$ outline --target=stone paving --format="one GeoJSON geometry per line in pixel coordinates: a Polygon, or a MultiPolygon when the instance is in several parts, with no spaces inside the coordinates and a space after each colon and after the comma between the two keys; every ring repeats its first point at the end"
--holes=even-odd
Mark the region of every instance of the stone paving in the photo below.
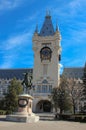
{"type": "Polygon", "coordinates": [[[0,117],[0,130],[86,130],[86,123],[73,122],[63,121],[40,121],[36,123],[24,123],[10,122],[3,120],[6,118],[1,116],[0,117]]]}

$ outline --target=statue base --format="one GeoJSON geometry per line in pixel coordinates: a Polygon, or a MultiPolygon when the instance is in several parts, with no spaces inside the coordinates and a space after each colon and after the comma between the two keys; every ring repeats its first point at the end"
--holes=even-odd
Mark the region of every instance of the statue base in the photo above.
{"type": "Polygon", "coordinates": [[[23,113],[17,112],[16,113],[12,115],[8,115],[6,116],[6,120],[9,121],[20,122],[24,122],[29,123],[38,122],[39,120],[39,116],[37,116],[33,113],[30,115],[26,114],[28,113],[23,113]]]}
{"type": "Polygon", "coordinates": [[[32,111],[32,103],[33,97],[30,95],[26,94],[22,94],[20,95],[19,96],[18,103],[19,107],[18,108],[18,112],[11,114],[13,115],[8,115],[6,116],[6,120],[10,121],[21,122],[26,122],[30,123],[39,121],[39,116],[36,116],[32,111]]]}

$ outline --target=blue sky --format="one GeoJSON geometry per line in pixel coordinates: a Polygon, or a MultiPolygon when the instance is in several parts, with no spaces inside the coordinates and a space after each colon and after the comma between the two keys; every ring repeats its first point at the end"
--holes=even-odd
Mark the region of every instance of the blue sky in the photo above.
{"type": "Polygon", "coordinates": [[[65,67],[79,67],[84,66],[84,64],[86,60],[86,0],[36,0],[0,0],[0,68],[32,68],[34,64],[34,54],[32,48],[32,37],[37,23],[38,25],[39,32],[41,28],[46,14],[46,10],[50,10],[54,27],[55,28],[56,27],[56,23],[58,23],[58,24],[62,38],[61,42],[62,48],[62,57],[61,64],[65,67]]]}

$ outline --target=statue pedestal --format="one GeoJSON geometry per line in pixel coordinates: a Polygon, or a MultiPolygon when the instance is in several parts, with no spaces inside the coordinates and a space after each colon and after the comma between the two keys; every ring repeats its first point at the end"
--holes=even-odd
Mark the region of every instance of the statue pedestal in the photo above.
{"type": "Polygon", "coordinates": [[[32,103],[33,97],[27,94],[21,94],[23,95],[19,95],[18,104],[19,105],[18,112],[16,112],[12,115],[8,115],[6,116],[6,120],[11,121],[22,122],[26,122],[30,123],[39,121],[39,116],[37,116],[33,113],[32,112],[32,103]]]}

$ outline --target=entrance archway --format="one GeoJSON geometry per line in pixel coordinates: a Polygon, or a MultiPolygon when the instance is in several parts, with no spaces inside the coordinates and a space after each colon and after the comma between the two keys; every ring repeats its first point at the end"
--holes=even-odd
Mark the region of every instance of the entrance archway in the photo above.
{"type": "Polygon", "coordinates": [[[38,102],[36,106],[36,111],[39,112],[51,112],[51,102],[47,100],[42,100],[38,102]]]}

